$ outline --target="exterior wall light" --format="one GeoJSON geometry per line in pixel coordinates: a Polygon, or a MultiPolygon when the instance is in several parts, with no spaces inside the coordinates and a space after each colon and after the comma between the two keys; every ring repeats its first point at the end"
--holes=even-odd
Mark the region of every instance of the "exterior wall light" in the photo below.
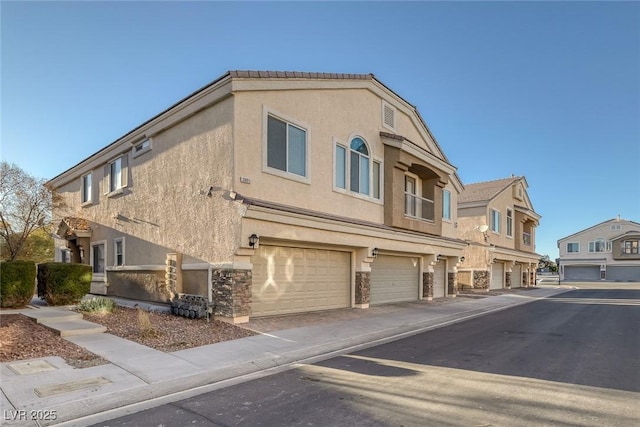
{"type": "Polygon", "coordinates": [[[372,257],[375,258],[378,256],[379,250],[377,247],[372,249],[372,257]]]}
{"type": "Polygon", "coordinates": [[[249,246],[253,248],[255,248],[255,247],[259,240],[259,238],[255,233],[250,236],[249,237],[249,246]]]}
{"type": "Polygon", "coordinates": [[[459,259],[462,264],[465,260],[465,257],[463,256],[459,258],[459,259]]]}

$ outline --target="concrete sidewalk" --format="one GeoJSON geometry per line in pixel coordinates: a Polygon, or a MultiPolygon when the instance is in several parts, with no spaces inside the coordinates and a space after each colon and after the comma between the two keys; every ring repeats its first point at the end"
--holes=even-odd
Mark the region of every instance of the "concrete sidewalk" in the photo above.
{"type": "Polygon", "coordinates": [[[1,389],[2,425],[54,425],[81,426],[97,423],[142,410],[288,369],[295,363],[311,363],[337,355],[376,345],[555,295],[571,289],[564,287],[544,287],[527,290],[515,290],[502,295],[477,298],[456,298],[445,304],[407,304],[400,310],[386,310],[382,313],[363,315],[357,318],[274,331],[255,336],[170,353],[166,353],[105,333],[79,334],[64,338],[108,360],[109,364],[76,370],[59,357],[53,357],[2,363],[0,373],[2,377],[1,389]]]}

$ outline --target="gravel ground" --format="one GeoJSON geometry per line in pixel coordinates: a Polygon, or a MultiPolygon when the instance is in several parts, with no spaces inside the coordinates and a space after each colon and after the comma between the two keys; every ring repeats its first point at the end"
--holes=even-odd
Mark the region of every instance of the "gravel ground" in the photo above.
{"type": "MultiPolygon", "coordinates": [[[[149,312],[131,308],[119,307],[111,314],[96,314],[82,313],[85,320],[106,326],[108,333],[166,352],[171,352],[254,335],[252,331],[220,321],[213,321],[209,323],[204,319],[191,319],[158,312],[149,312]]],[[[99,365],[109,362],[62,338],[52,331],[21,314],[0,314],[0,362],[6,362],[52,356],[59,356],[72,366],[79,368],[99,365]]]]}

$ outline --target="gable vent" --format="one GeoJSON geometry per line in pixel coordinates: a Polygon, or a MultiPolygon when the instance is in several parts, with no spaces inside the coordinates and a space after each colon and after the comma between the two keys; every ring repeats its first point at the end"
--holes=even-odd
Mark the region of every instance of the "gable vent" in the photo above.
{"type": "Polygon", "coordinates": [[[384,126],[389,128],[395,130],[395,109],[389,105],[385,103],[383,103],[383,124],[384,126]]]}

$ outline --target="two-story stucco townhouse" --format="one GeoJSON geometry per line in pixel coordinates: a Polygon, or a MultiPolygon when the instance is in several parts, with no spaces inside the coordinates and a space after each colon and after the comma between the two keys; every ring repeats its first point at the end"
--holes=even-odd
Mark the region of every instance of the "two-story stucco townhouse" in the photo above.
{"type": "Polygon", "coordinates": [[[466,243],[456,237],[457,203],[463,184],[415,108],[371,75],[231,71],[190,95],[50,181],[67,202],[67,208],[56,211],[59,258],[93,265],[92,293],[166,302],[176,293],[206,296],[216,314],[233,322],[245,322],[252,316],[354,307],[365,308],[372,304],[416,300],[455,294],[456,272],[466,243]]]}
{"type": "Polygon", "coordinates": [[[511,177],[485,182],[467,184],[458,199],[458,236],[469,244],[464,251],[464,260],[458,270],[458,286],[462,288],[495,289],[535,286],[536,281],[535,275],[540,257],[535,251],[535,230],[539,223],[541,216],[535,212],[527,191],[528,185],[525,177],[511,177]]]}
{"type": "Polygon", "coordinates": [[[560,279],[568,281],[594,281],[598,280],[617,281],[629,281],[640,282],[640,223],[618,217],[603,222],[558,240],[560,279]]]}

